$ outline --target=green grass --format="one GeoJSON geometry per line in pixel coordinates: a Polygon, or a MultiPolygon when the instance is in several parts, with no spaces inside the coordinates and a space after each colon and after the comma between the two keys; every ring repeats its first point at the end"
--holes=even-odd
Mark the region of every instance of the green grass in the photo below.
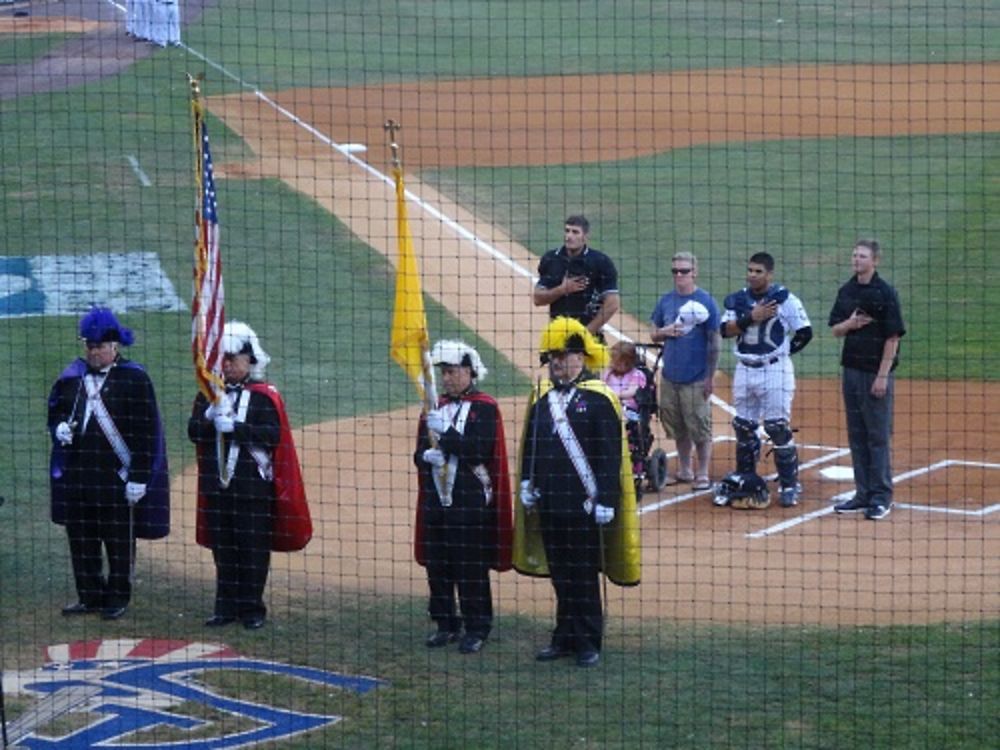
{"type": "Polygon", "coordinates": [[[186,32],[186,41],[197,48],[214,50],[213,58],[261,87],[375,84],[428,77],[511,76],[690,69],[802,63],[880,63],[1000,60],[1000,8],[989,2],[946,3],[942,0],[916,6],[907,0],[828,2],[729,2],[723,0],[672,2],[607,2],[600,0],[514,0],[506,3],[481,0],[430,3],[419,0],[349,0],[339,3],[337,13],[327,13],[308,0],[291,0],[281,3],[223,3],[203,16],[202,23],[186,32]]]}
{"type": "Polygon", "coordinates": [[[0,65],[23,64],[37,58],[41,57],[54,47],[73,37],[72,35],[60,34],[29,34],[17,33],[15,34],[0,34],[0,65]]]}
{"type": "MultiPolygon", "coordinates": [[[[292,748],[599,747],[786,747],[843,750],[854,748],[985,748],[996,731],[996,714],[989,708],[1000,703],[1000,660],[995,658],[1000,626],[993,624],[840,629],[734,625],[705,626],[611,619],[601,667],[581,671],[570,662],[539,664],[532,659],[535,649],[546,642],[548,623],[502,614],[484,651],[476,657],[461,656],[454,648],[431,652],[421,643],[428,629],[422,601],[326,588],[310,594],[308,605],[281,597],[272,603],[272,618],[265,630],[251,634],[237,627],[213,634],[246,656],[280,660],[355,675],[376,676],[389,684],[365,696],[306,687],[291,680],[238,673],[210,673],[205,682],[222,693],[312,712],[347,716],[342,723],[281,745],[292,748]]],[[[138,633],[182,640],[206,640],[206,631],[199,625],[211,601],[207,585],[168,585],[154,573],[156,565],[141,559],[138,603],[122,623],[103,627],[94,619],[54,620],[44,628],[44,641],[54,643],[138,633]]],[[[37,613],[17,612],[5,622],[9,645],[29,642],[40,624],[37,613]]],[[[7,669],[37,667],[35,652],[24,651],[8,661],[7,669]]],[[[26,705],[11,706],[12,716],[26,705]]]]}
{"type": "Polygon", "coordinates": [[[909,331],[905,339],[900,375],[923,378],[996,379],[997,353],[986,332],[984,312],[1000,304],[1000,280],[989,272],[988,235],[996,230],[1000,183],[988,176],[1000,170],[1000,137],[993,135],[943,137],[780,141],[682,149],[632,161],[528,168],[471,168],[423,172],[420,177],[497,224],[538,254],[560,243],[562,220],[570,213],[583,209],[592,222],[591,242],[611,255],[619,269],[624,309],[646,322],[661,294],[670,289],[669,260],[675,250],[687,249],[699,256],[700,282],[721,303],[727,293],[744,285],[745,259],[758,250],[769,250],[778,262],[776,277],[802,298],[818,335],[796,362],[800,375],[832,376],[838,373],[840,342],[824,333],[837,288],[850,276],[850,251],[856,237],[878,236],[886,249],[881,271],[899,290],[909,331]]]}
{"type": "MultiPolygon", "coordinates": [[[[334,728],[287,743],[289,747],[608,747],[985,748],[999,732],[1000,627],[995,616],[983,623],[886,628],[713,626],[650,619],[624,624],[612,617],[604,666],[595,671],[534,663],[531,653],[548,637],[549,620],[503,615],[481,659],[426,651],[424,601],[343,588],[339,571],[324,570],[324,577],[275,600],[271,624],[260,634],[226,630],[224,639],[245,654],[387,679],[391,687],[360,699],[223,675],[219,688],[348,717],[334,728]]],[[[781,279],[801,295],[821,333],[837,285],[847,278],[849,246],[857,234],[876,233],[888,248],[885,273],[901,292],[908,325],[901,374],[912,377],[995,379],[999,368],[988,315],[1000,302],[992,239],[1000,232],[1000,158],[995,134],[950,137],[812,141],[703,147],[618,163],[501,170],[452,170],[420,174],[537,252],[558,244],[565,214],[582,208],[595,220],[594,242],[619,262],[626,308],[644,320],[667,283],[666,262],[675,248],[691,248],[702,258],[703,284],[718,297],[742,284],[745,256],[765,246],[779,258],[781,279]]],[[[267,88],[493,75],[543,75],[822,62],[826,63],[1000,60],[1000,7],[982,2],[735,3],[731,2],[344,2],[321,14],[316,3],[223,0],[185,31],[185,41],[248,82],[267,88]]],[[[206,71],[209,94],[235,89],[234,81],[179,49],[158,52],[109,81],[0,103],[0,241],[3,255],[154,250],[182,298],[190,297],[193,187],[186,73],[206,71]],[[135,157],[154,183],[142,189],[127,162],[135,157]]],[[[221,179],[219,185],[229,315],[254,324],[275,360],[271,368],[297,424],[382,412],[414,402],[413,388],[387,357],[393,279],[389,264],[311,200],[274,180],[221,179]]],[[[0,510],[0,609],[5,669],[35,667],[43,645],[119,635],[205,640],[211,586],[194,577],[167,575],[157,545],[142,544],[137,602],[121,624],[61,619],[57,608],[72,597],[65,538],[47,519],[45,397],[51,380],[78,351],[73,317],[0,321],[0,401],[8,408],[1,431],[0,488],[8,502],[0,510]]],[[[123,315],[139,335],[133,356],[150,367],[164,412],[174,471],[193,459],[184,428],[193,390],[186,312],[123,315]]],[[[490,391],[503,395],[524,391],[528,382],[505,360],[439,306],[427,303],[433,336],[459,336],[477,344],[491,370],[490,391]]],[[[797,362],[803,375],[835,374],[837,342],[820,334],[797,362]]],[[[219,165],[253,160],[251,149],[211,117],[213,153],[219,165]]],[[[36,37],[0,45],[21,55],[41,55],[53,39],[36,37]]],[[[13,699],[7,709],[14,715],[27,704],[13,699]]],[[[175,518],[176,529],[189,530],[191,519],[175,518]]],[[[337,503],[332,493],[313,502],[337,503]]]]}

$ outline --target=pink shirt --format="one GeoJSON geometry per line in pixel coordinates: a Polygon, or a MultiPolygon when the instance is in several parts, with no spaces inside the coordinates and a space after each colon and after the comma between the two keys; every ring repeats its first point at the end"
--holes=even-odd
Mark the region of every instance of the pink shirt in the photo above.
{"type": "Polygon", "coordinates": [[[603,379],[610,389],[618,395],[624,406],[638,411],[638,405],[635,398],[621,399],[621,393],[632,388],[643,388],[646,384],[646,377],[643,372],[638,369],[633,369],[622,375],[618,375],[613,370],[608,370],[603,379]]]}

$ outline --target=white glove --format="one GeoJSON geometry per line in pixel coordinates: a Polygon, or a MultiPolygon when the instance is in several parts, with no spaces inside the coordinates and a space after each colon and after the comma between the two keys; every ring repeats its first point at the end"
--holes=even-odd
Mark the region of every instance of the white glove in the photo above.
{"type": "Polygon", "coordinates": [[[612,507],[604,506],[600,504],[596,504],[594,508],[594,519],[596,524],[602,526],[610,523],[614,519],[615,513],[615,509],[612,507]]]}
{"type": "Polygon", "coordinates": [[[125,489],[125,496],[129,505],[134,506],[145,496],[147,489],[147,485],[133,482],[127,482],[125,489]]]}
{"type": "Polygon", "coordinates": [[[217,404],[213,403],[208,405],[204,413],[204,417],[213,422],[216,416],[232,416],[233,412],[232,406],[228,398],[224,398],[217,404]]]}
{"type": "Polygon", "coordinates": [[[532,484],[530,480],[522,480],[520,487],[519,499],[522,505],[526,510],[531,510],[536,504],[540,496],[539,492],[532,484]]]}
{"type": "Polygon", "coordinates": [[[73,434],[72,429],[68,423],[64,421],[59,423],[56,427],[54,433],[56,438],[62,446],[67,446],[71,444],[73,440],[73,434]]]}
{"type": "Polygon", "coordinates": [[[425,462],[435,467],[439,468],[445,465],[446,461],[445,457],[442,451],[434,448],[424,450],[422,457],[425,462]]]}
{"type": "Polygon", "coordinates": [[[220,415],[215,416],[213,421],[216,431],[220,433],[232,433],[234,430],[234,420],[232,416],[228,415],[220,415]]]}
{"type": "Polygon", "coordinates": [[[444,413],[441,409],[435,409],[428,412],[426,420],[428,428],[438,434],[444,434],[450,428],[450,423],[444,413]]]}

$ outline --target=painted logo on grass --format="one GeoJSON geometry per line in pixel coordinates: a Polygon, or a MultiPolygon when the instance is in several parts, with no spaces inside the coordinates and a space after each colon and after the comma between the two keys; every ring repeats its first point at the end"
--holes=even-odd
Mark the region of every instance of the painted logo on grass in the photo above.
{"type": "Polygon", "coordinates": [[[111,747],[138,750],[178,748],[201,750],[244,747],[261,743],[271,743],[337,723],[343,716],[313,713],[287,706],[291,704],[308,704],[329,694],[331,688],[360,696],[386,684],[381,680],[245,657],[221,644],[153,639],[125,639],[79,642],[48,647],[45,665],[37,669],[3,674],[3,693],[37,698],[7,726],[9,742],[25,748],[88,748],[111,747]]]}
{"type": "Polygon", "coordinates": [[[98,303],[124,313],[141,310],[158,311],[179,311],[185,308],[160,264],[158,255],[151,252],[100,253],[73,255],[0,256],[0,317],[22,317],[40,315],[74,315],[83,313],[98,303]]]}

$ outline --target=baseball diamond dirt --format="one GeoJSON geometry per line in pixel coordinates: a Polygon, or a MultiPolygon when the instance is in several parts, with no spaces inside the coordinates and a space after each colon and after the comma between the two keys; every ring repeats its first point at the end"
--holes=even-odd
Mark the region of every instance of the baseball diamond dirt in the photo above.
{"type": "MultiPolygon", "coordinates": [[[[695,144],[788,138],[943,134],[996,130],[1000,121],[1000,65],[820,66],[652,74],[457,81],[343,89],[295,89],[259,96],[208,97],[208,108],[245,139],[258,158],[255,164],[217,164],[219,176],[275,176],[330,211],[375,250],[395,260],[394,200],[383,173],[389,158],[381,125],[388,116],[402,121],[411,224],[425,291],[528,374],[535,374],[534,345],[546,313],[527,304],[538,257],[468,210],[418,181],[421,167],[500,166],[624,159],[695,144]],[[570,123],[545,104],[554,91],[568,110],[586,114],[570,123]],[[367,143],[367,162],[337,144],[367,143]],[[582,105],[584,92],[601,103],[597,108],[582,105]],[[296,115],[298,123],[279,113],[275,104],[296,115]]],[[[794,415],[804,466],[805,502],[798,508],[739,513],[713,507],[707,493],[694,494],[684,485],[642,499],[643,583],[631,589],[610,588],[610,611],[617,616],[790,624],[916,623],[996,617],[999,613],[1000,499],[989,494],[1000,440],[1000,383],[899,381],[894,449],[898,509],[888,522],[870,523],[831,514],[832,498],[852,485],[820,479],[823,466],[848,463],[838,384],[835,380],[800,380],[794,415]]],[[[303,555],[275,556],[273,580],[295,579],[294,591],[334,586],[425,596],[424,572],[412,561],[411,540],[415,481],[410,460],[417,406],[409,409],[304,427],[297,432],[316,523],[316,538],[303,555]]],[[[186,575],[212,576],[211,555],[194,544],[194,466],[174,480],[178,531],[149,556],[186,575]]],[[[548,614],[552,607],[549,583],[507,573],[495,581],[501,610],[548,614]]],[[[720,477],[733,463],[728,413],[721,401],[715,413],[719,443],[712,474],[720,477]]],[[[524,410],[524,399],[503,400],[512,457],[524,410]]],[[[645,319],[620,314],[613,322],[623,335],[644,339],[645,319]]],[[[729,394],[723,376],[716,393],[729,394]]]]}

